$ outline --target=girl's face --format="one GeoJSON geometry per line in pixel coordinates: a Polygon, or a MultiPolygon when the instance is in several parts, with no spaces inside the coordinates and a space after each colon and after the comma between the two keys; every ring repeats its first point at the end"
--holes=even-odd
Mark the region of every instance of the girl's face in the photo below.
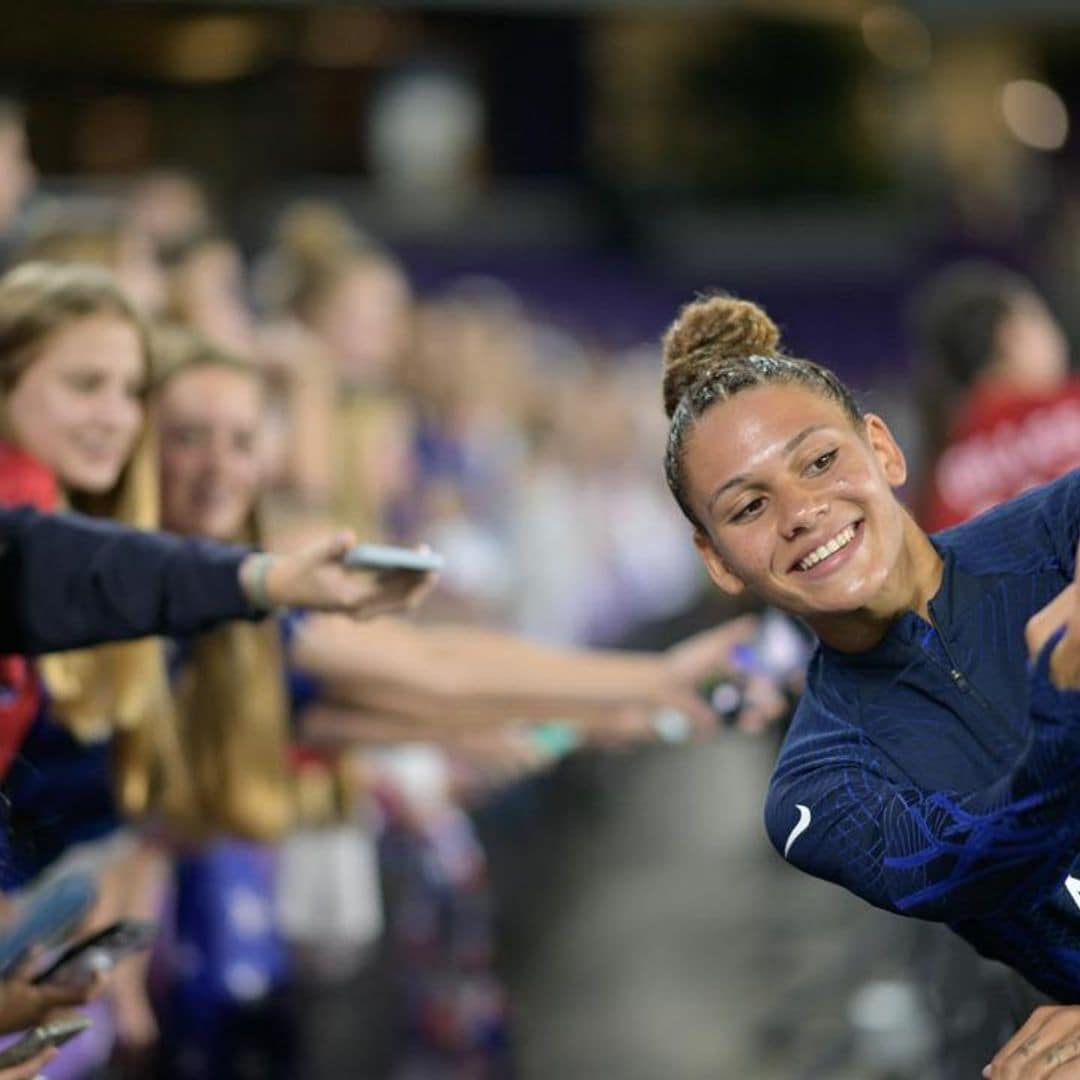
{"type": "Polygon", "coordinates": [[[815,618],[878,609],[901,560],[905,515],[891,489],[902,484],[907,473],[903,455],[883,421],[868,414],[864,434],[857,431],[840,406],[808,389],[790,385],[767,385],[742,392],[707,412],[686,438],[685,472],[691,505],[707,532],[697,534],[696,543],[714,581],[729,594],[750,588],[768,602],[814,622],[815,618]]]}
{"type": "Polygon", "coordinates": [[[142,343],[134,327],[120,316],[102,313],[78,319],[50,332],[8,396],[5,407],[13,440],[54,472],[61,485],[71,491],[90,494],[107,494],[116,484],[142,430],[145,365],[142,343]]]}
{"type": "Polygon", "coordinates": [[[160,430],[162,513],[162,527],[181,534],[201,536],[223,541],[237,539],[256,499],[261,479],[259,433],[262,400],[259,382],[244,372],[205,366],[175,375],[164,387],[157,402],[156,415],[160,430]]]}

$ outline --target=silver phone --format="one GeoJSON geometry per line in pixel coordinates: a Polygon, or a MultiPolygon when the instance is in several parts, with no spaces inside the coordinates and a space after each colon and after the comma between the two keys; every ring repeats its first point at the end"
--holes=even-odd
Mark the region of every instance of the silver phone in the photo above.
{"type": "Polygon", "coordinates": [[[444,558],[437,553],[428,549],[416,549],[387,545],[364,543],[352,547],[343,557],[343,563],[347,568],[378,571],[407,571],[421,573],[442,571],[444,564],[444,558]]]}
{"type": "Polygon", "coordinates": [[[61,1046],[84,1031],[91,1026],[91,1020],[84,1015],[74,1015],[56,1019],[30,1029],[17,1041],[0,1051],[0,1069],[12,1068],[28,1061],[47,1048],[61,1046]]]}

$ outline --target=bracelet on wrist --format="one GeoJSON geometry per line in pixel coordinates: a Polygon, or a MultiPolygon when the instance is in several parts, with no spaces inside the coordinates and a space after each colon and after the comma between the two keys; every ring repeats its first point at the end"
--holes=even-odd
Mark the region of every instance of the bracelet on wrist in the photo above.
{"type": "Polygon", "coordinates": [[[251,556],[251,561],[247,576],[247,590],[249,598],[253,606],[265,610],[269,610],[275,606],[269,597],[266,587],[267,578],[274,561],[274,556],[264,552],[259,552],[251,556]]]}

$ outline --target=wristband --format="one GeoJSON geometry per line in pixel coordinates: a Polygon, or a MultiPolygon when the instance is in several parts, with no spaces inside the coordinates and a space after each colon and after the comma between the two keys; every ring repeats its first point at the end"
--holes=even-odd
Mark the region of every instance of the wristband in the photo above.
{"type": "Polygon", "coordinates": [[[247,575],[248,594],[253,606],[267,611],[275,606],[266,592],[266,580],[275,558],[268,553],[260,552],[251,556],[250,568],[247,575]]]}

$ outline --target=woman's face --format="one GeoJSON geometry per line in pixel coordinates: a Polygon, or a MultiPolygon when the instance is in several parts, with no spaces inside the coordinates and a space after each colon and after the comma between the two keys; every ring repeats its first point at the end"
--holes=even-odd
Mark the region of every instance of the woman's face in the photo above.
{"type": "Polygon", "coordinates": [[[248,374],[223,368],[204,367],[177,374],[166,384],[157,401],[156,414],[160,431],[162,514],[163,527],[174,532],[226,541],[238,538],[257,497],[261,476],[259,438],[259,420],[262,402],[260,384],[248,374]]]}
{"type": "Polygon", "coordinates": [[[49,334],[8,395],[6,409],[12,435],[16,443],[53,471],[63,488],[80,493],[105,494],[115,486],[141,432],[144,414],[142,399],[145,382],[145,361],[140,337],[131,323],[113,314],[97,314],[75,320],[49,334]]]}
{"type": "Polygon", "coordinates": [[[906,479],[905,458],[881,419],[868,414],[864,434],[859,434],[840,406],[810,390],[793,385],[767,385],[742,392],[707,412],[686,438],[685,472],[691,505],[707,532],[695,539],[715,583],[732,594],[750,588],[768,602],[808,619],[873,609],[899,563],[904,535],[904,512],[891,491],[906,479]]]}

